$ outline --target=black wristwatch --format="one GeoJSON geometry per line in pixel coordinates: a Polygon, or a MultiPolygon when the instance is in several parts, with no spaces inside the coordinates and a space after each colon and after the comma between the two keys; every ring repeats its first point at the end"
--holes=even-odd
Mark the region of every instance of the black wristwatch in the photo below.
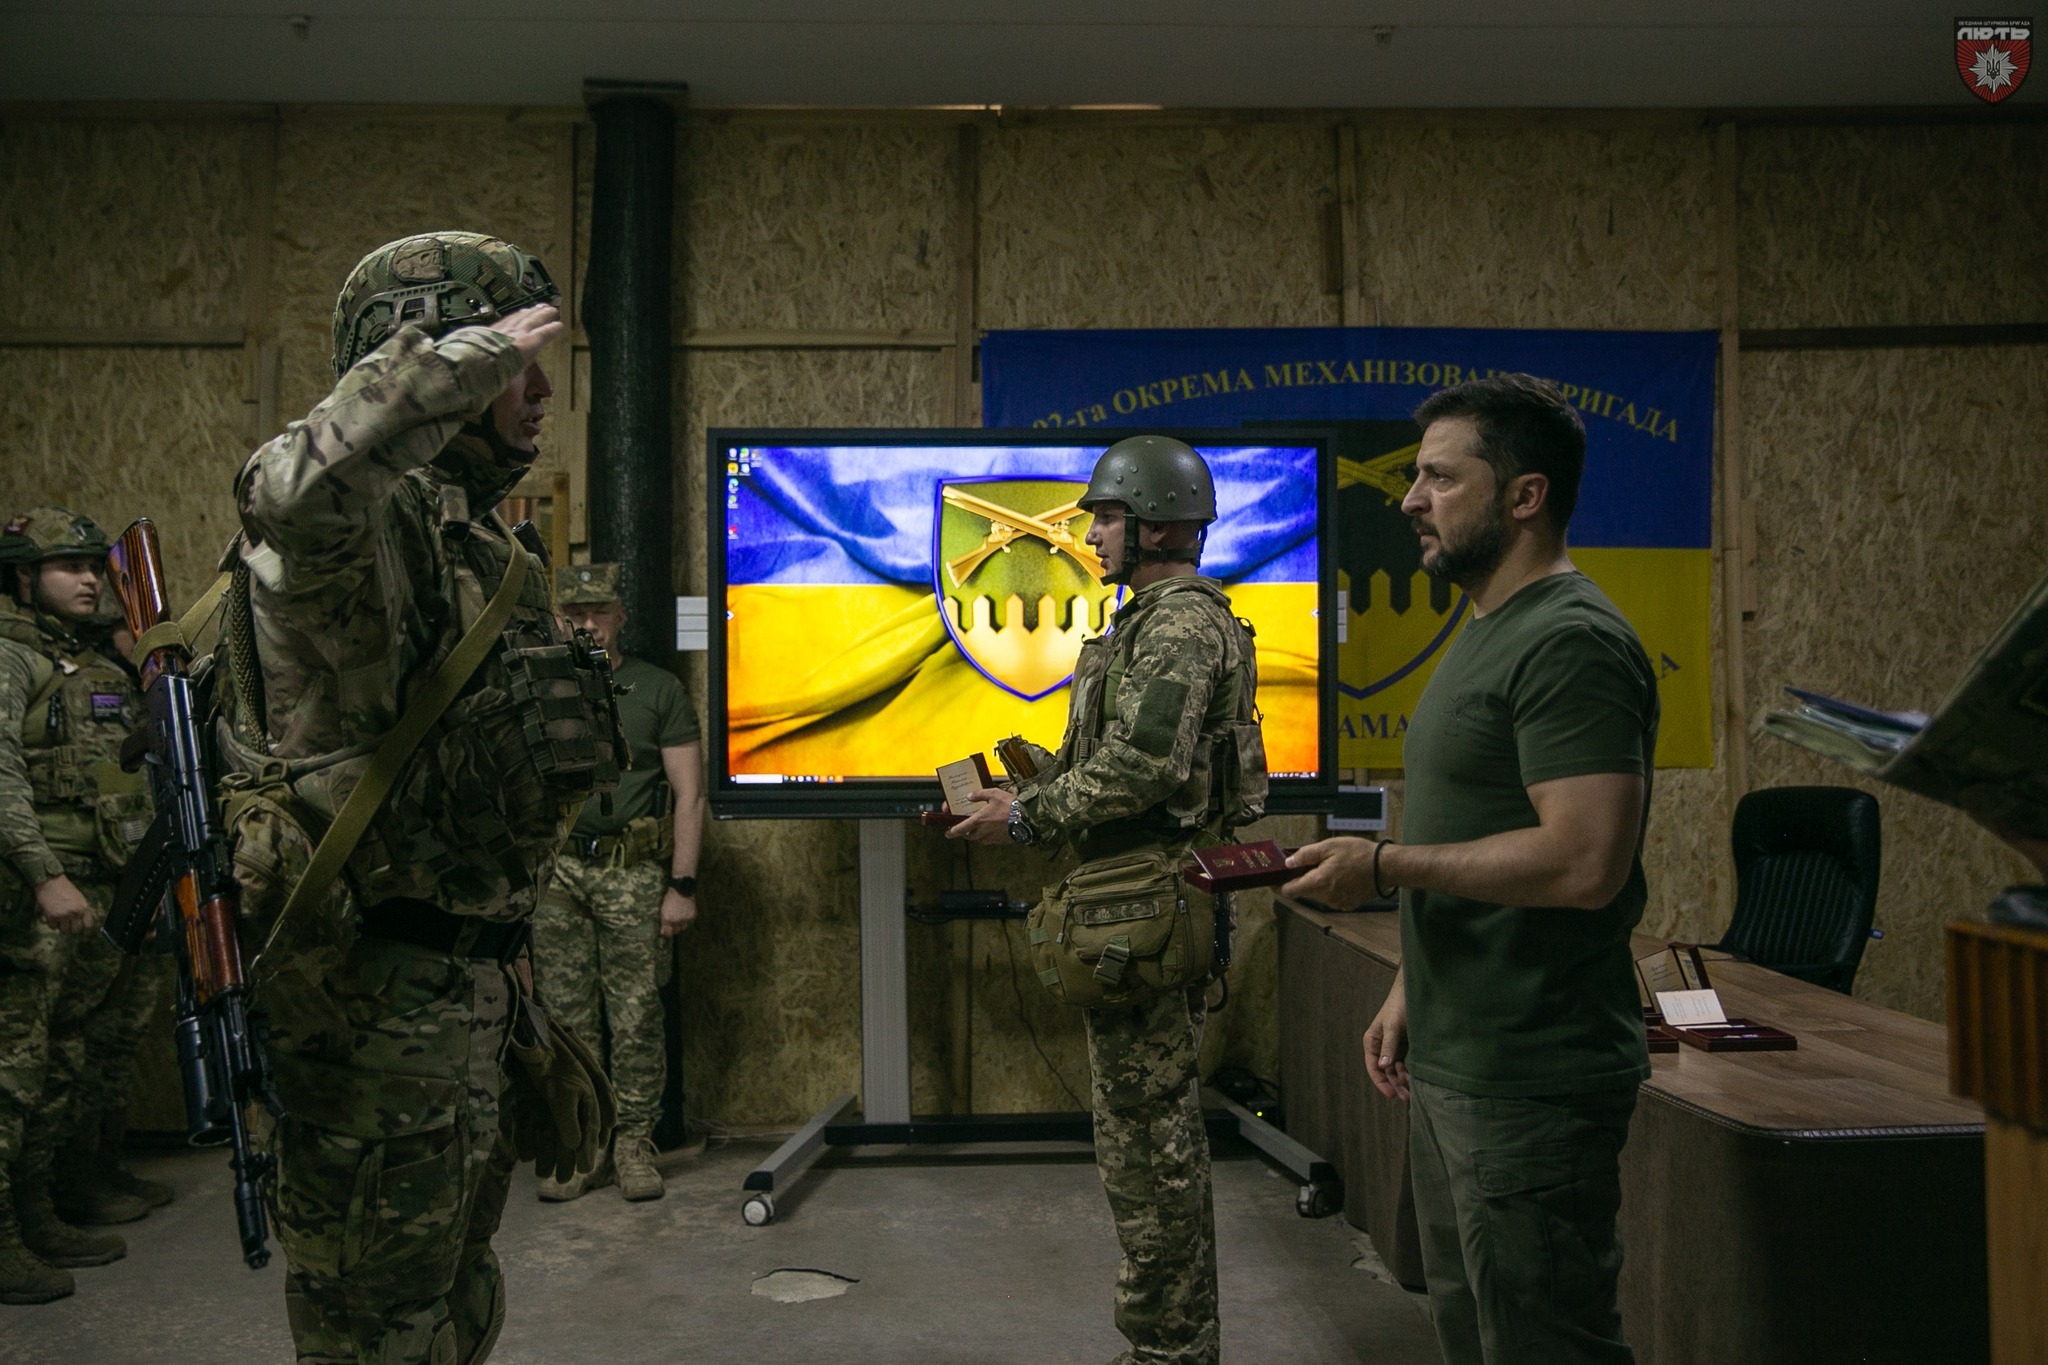
{"type": "Polygon", "coordinates": [[[697,891],[697,879],[693,874],[684,876],[672,876],[667,883],[668,888],[687,898],[695,898],[697,891]]]}

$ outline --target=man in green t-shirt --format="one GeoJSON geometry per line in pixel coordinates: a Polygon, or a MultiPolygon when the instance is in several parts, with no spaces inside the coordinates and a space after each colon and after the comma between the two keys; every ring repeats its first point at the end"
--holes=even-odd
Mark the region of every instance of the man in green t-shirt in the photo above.
{"type": "Polygon", "coordinates": [[[663,945],[697,918],[696,877],[704,809],[699,725],[683,684],[667,670],[616,650],[626,611],[619,597],[617,564],[589,564],[556,569],[557,608],[572,626],[587,631],[614,660],[620,721],[630,748],[631,765],[609,797],[588,801],[564,846],[532,924],[532,953],[537,989],[544,1003],[586,1040],[609,1037],[608,1068],[617,1094],[618,1118],[610,1169],[541,1184],[541,1199],[572,1200],[615,1175],[627,1200],[657,1199],[665,1192],[652,1138],[664,1087],[663,1012],[659,994],[672,958],[663,945]]]}
{"type": "Polygon", "coordinates": [[[1583,470],[1584,432],[1577,414],[1550,383],[1508,374],[1445,389],[1422,404],[1416,478],[1401,507],[1420,535],[1424,569],[1465,589],[1473,617],[1444,654],[1411,717],[1404,748],[1406,799],[1400,843],[1334,838],[1303,848],[1291,861],[1308,870],[1283,892],[1344,906],[1402,888],[1402,969],[1364,1039],[1366,1069],[1382,1094],[1409,1102],[1413,1190],[1440,1347],[1450,1365],[1632,1361],[1617,1312],[1619,1156],[1648,1059],[1628,939],[1647,899],[1641,859],[1659,713],[1655,679],[1634,631],[1602,592],[1570,563],[1564,538],[1583,470]]]}

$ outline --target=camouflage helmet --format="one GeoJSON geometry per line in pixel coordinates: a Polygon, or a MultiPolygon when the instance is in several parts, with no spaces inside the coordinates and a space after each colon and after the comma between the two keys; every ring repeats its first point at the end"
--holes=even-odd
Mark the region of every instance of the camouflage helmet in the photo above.
{"type": "Polygon", "coordinates": [[[403,238],[373,250],[359,262],[340,291],[333,318],[333,364],[337,377],[391,337],[402,325],[417,324],[435,337],[460,325],[485,324],[529,306],[558,300],[561,293],[538,258],[503,240],[472,232],[437,231],[403,238]]]}
{"type": "Polygon", "coordinates": [[[557,567],[555,571],[555,600],[558,607],[577,605],[603,605],[620,601],[620,566],[615,563],[594,563],[590,564],[557,567]]]}
{"type": "Polygon", "coordinates": [[[1080,504],[1086,510],[1105,503],[1119,503],[1135,516],[1153,522],[1214,522],[1217,515],[1213,480],[1205,461],[1190,445],[1168,437],[1148,434],[1126,438],[1110,446],[1098,460],[1080,504]]]}
{"type": "Polygon", "coordinates": [[[104,530],[90,518],[59,506],[39,505],[11,518],[0,531],[0,564],[34,564],[53,559],[74,556],[104,557],[112,548],[112,542],[104,530]]]}

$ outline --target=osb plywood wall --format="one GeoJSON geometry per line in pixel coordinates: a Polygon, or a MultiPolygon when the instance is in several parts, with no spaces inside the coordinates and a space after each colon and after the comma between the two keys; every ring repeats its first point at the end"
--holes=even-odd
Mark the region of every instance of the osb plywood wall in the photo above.
{"type": "MultiPolygon", "coordinates": [[[[1720,325],[1716,131],[1699,119],[1662,113],[1579,117],[1362,116],[1351,135],[1357,215],[1337,245],[1330,210],[1343,193],[1335,118],[1053,117],[979,122],[967,163],[957,123],[921,117],[689,115],[678,132],[677,411],[679,591],[703,591],[704,430],[715,425],[931,425],[979,411],[945,342],[964,322],[983,327],[1434,325],[1680,329],[1720,325]],[[964,261],[962,166],[971,166],[977,249],[964,261]]],[[[301,111],[259,118],[202,109],[125,119],[15,109],[0,130],[0,505],[59,497],[115,525],[144,510],[164,524],[177,591],[195,592],[234,521],[227,484],[261,425],[300,416],[325,391],[332,293],[360,253],[403,232],[455,224],[506,235],[544,254],[566,284],[587,258],[591,131],[569,112],[301,111]]],[[[1758,709],[1788,680],[1898,706],[1933,704],[2022,589],[2047,568],[2048,481],[2036,472],[2048,397],[2038,348],[1746,353],[1740,444],[1756,509],[1757,613],[1743,624],[1745,698],[1758,709]]],[[[1748,328],[2036,322],[2048,313],[2041,196],[2048,130],[2030,126],[1744,127],[1739,139],[1739,320],[1748,328]]],[[[847,823],[715,824],[704,855],[704,920],[683,947],[689,1085],[696,1112],[734,1124],[785,1124],[860,1081],[856,846],[847,823]]],[[[919,1109],[1069,1107],[1087,1082],[1079,1026],[1036,988],[1016,928],[910,926],[914,1096],[919,1109]]],[[[1887,789],[1885,889],[1858,993],[1933,1018],[1940,1014],[1939,924],[2016,874],[2014,861],[1960,818],[1887,789]]],[[[1732,897],[1725,766],[1659,774],[1648,851],[1651,932],[1713,937],[1732,897]]],[[[1276,1071],[1271,909],[1247,905],[1230,1005],[1212,1026],[1207,1062],[1276,1071]]],[[[970,881],[1031,896],[1056,870],[1029,852],[960,850],[910,831],[913,899],[970,881]]],[[[1762,738],[1750,741],[1750,784],[1842,781],[1840,772],[1762,738]]],[[[579,464],[571,412],[587,389],[587,356],[566,365],[554,466],[579,464]]],[[[1312,828],[1298,819],[1273,830],[1293,842],[1312,828]]],[[[701,699],[703,658],[682,665],[701,699]]]]}

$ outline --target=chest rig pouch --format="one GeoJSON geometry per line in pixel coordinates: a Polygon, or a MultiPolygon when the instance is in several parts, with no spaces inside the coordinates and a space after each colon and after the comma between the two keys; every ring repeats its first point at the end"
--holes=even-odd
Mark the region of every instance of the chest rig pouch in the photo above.
{"type": "MultiPolygon", "coordinates": [[[[365,839],[365,858],[357,863],[368,904],[401,896],[429,900],[452,911],[508,919],[523,918],[530,908],[530,892],[542,878],[583,800],[615,788],[628,753],[617,715],[615,688],[608,660],[583,633],[565,634],[555,617],[543,574],[529,572],[498,648],[427,736],[365,839]]],[[[450,547],[452,601],[482,602],[516,548],[509,542],[460,537],[450,547]]]]}
{"type": "Polygon", "coordinates": [[[147,717],[135,683],[119,665],[89,648],[65,648],[25,620],[0,622],[0,633],[35,652],[34,687],[23,712],[20,739],[34,805],[45,842],[73,874],[102,875],[122,868],[148,828],[152,812],[145,774],[122,772],[117,757],[122,740],[147,717]]]}
{"type": "MultiPolygon", "coordinates": [[[[1232,830],[1263,817],[1269,782],[1257,694],[1257,662],[1252,624],[1231,614],[1229,599],[1209,581],[1191,578],[1172,585],[1161,593],[1198,593],[1214,602],[1223,628],[1224,652],[1222,675],[1205,715],[1190,763],[1189,780],[1162,803],[1173,824],[1190,833],[1203,828],[1232,830]]],[[[1114,631],[1083,643],[1072,679],[1069,729],[1057,762],[1063,772],[1094,756],[1116,707],[1124,669],[1143,632],[1149,613],[1124,609],[1114,631]]]]}

